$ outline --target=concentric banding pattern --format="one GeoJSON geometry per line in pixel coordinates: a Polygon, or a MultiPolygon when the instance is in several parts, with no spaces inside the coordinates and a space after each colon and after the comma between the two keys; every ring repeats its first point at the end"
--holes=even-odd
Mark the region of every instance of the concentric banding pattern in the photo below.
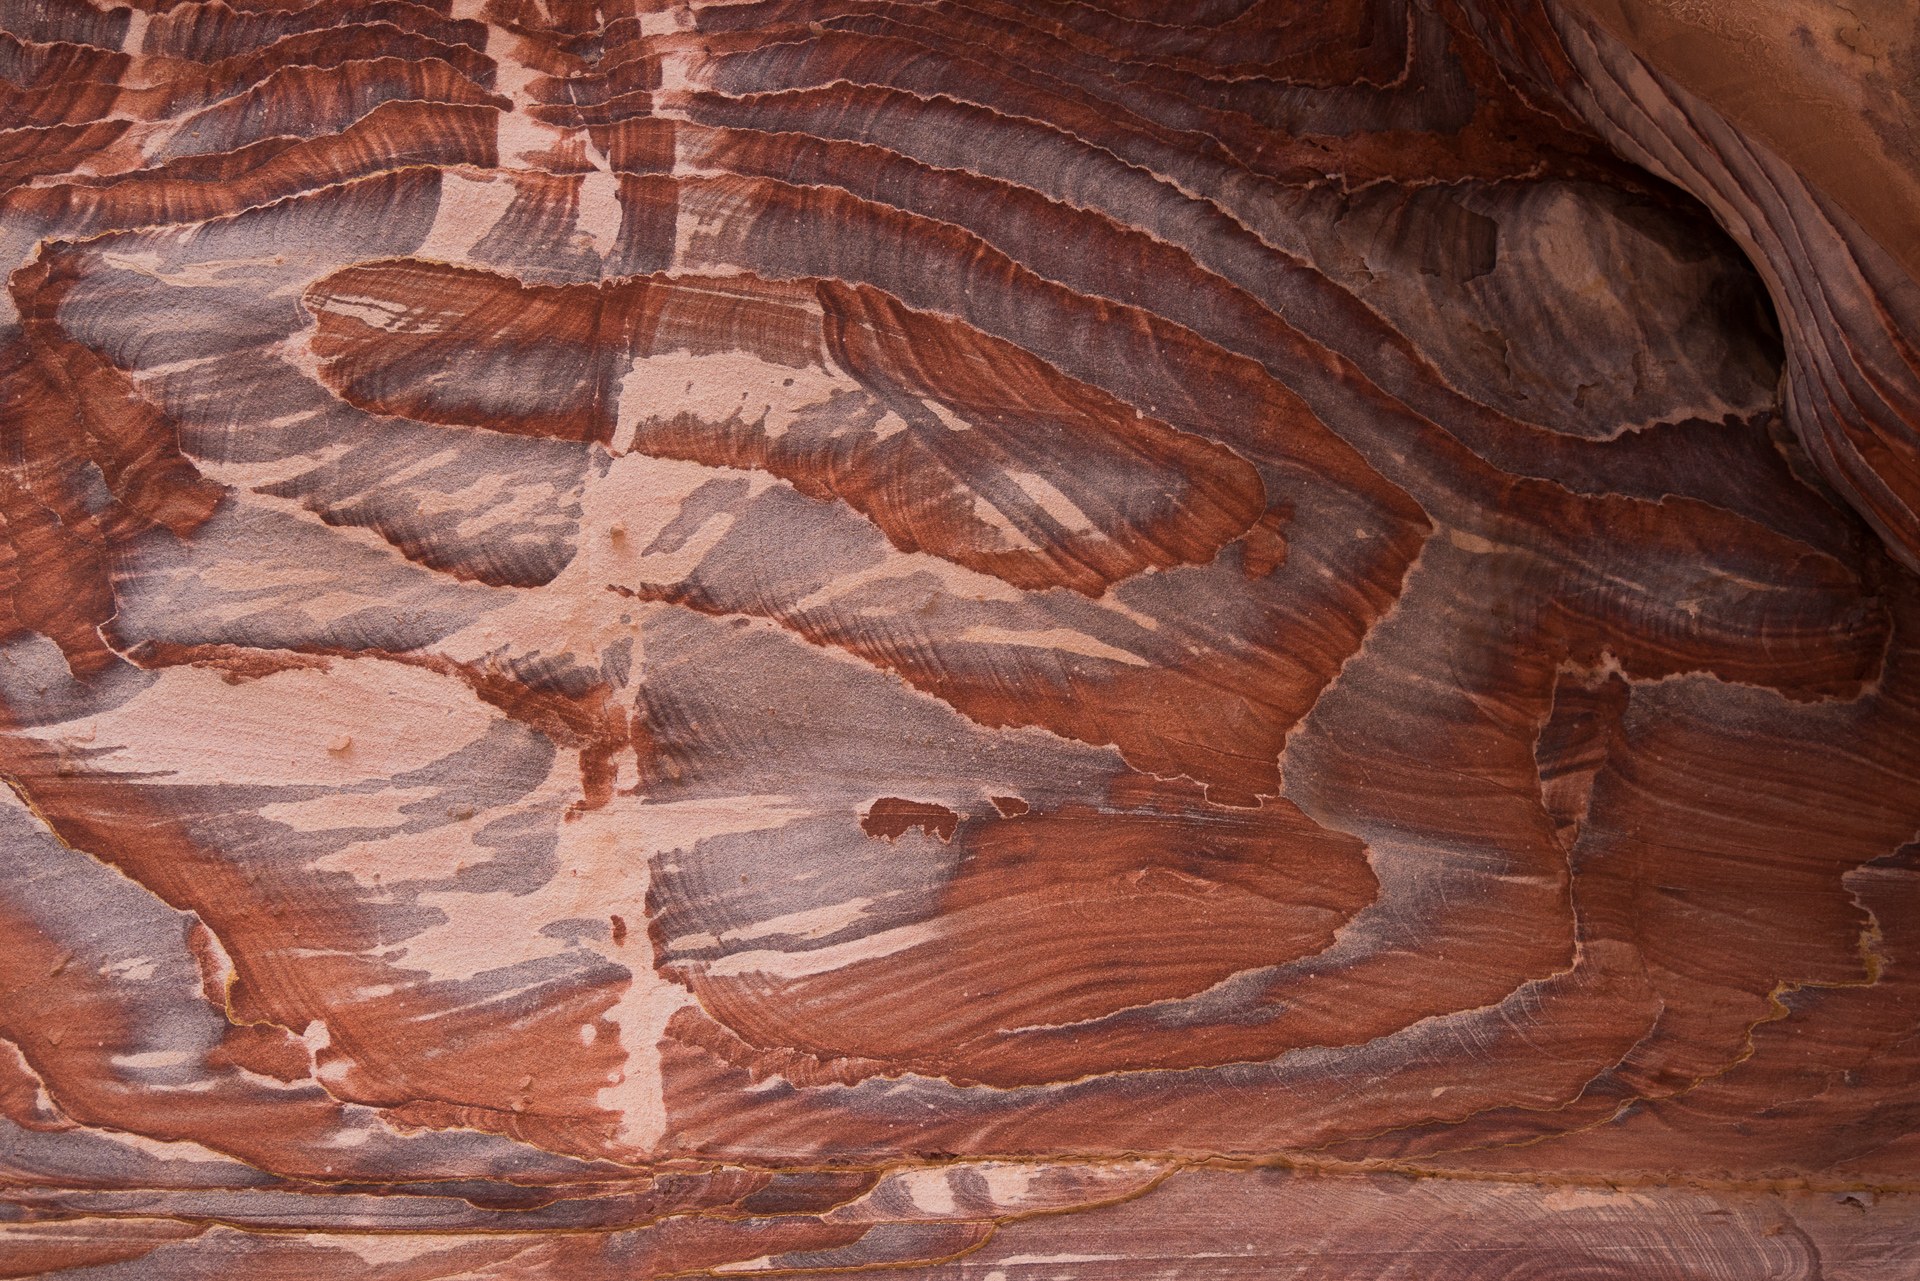
{"type": "MultiPolygon", "coordinates": [[[[712,3],[87,7],[0,3],[0,697],[3,1163],[23,1216],[82,1216],[8,1237],[47,1258],[184,1269],[252,1229],[412,1232],[460,1269],[572,1277],[903,1266],[980,1249],[1002,1221],[1104,1203],[1184,1205],[1210,1156],[1480,1176],[1905,1186],[1913,1181],[1920,625],[1898,431],[1911,429],[1892,267],[1854,244],[1855,284],[1787,244],[1806,203],[1779,203],[1736,245],[1670,178],[1731,225],[1742,169],[1684,171],[1625,111],[1672,119],[1593,24],[1521,21],[1494,5],[712,3]],[[1848,419],[1823,372],[1844,348],[1879,398],[1848,419]]],[[[1516,1276],[1549,1255],[1615,1276],[1585,1240],[1625,1211],[1583,1202],[1537,1255],[1483,1247],[1516,1276]]],[[[1739,1229],[1714,1276],[1814,1261],[1739,1229]]],[[[278,1246],[306,1276],[370,1261],[278,1246]]]]}

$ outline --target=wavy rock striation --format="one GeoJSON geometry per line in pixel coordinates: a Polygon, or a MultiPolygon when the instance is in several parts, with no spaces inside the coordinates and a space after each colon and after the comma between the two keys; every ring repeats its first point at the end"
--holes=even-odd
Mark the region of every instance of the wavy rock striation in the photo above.
{"type": "Polygon", "coordinates": [[[345,0],[0,1],[0,1236],[3,1275],[600,1278],[857,1269],[988,1280],[1249,1274],[1676,1277],[1904,1278],[1920,1247],[1920,209],[1913,31],[1898,6],[1733,8],[1636,0],[1204,0],[1200,2],[345,0]]]}

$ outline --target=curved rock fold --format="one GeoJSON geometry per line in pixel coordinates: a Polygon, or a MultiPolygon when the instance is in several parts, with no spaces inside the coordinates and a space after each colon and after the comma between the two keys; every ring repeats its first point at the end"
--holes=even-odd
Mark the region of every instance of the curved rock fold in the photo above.
{"type": "Polygon", "coordinates": [[[4,1275],[635,1278],[861,1270],[981,1280],[1247,1274],[1904,1278],[1920,1245],[1920,578],[1920,172],[1912,26],[1895,6],[1734,8],[1637,0],[941,0],[315,0],[0,0],[0,1260],[4,1275]]]}

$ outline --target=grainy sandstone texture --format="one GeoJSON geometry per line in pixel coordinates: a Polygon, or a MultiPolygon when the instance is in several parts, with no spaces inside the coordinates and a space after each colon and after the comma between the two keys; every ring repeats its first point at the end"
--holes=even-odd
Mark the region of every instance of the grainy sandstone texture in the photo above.
{"type": "Polygon", "coordinates": [[[1920,1269],[1920,16],[1906,0],[711,0],[188,0],[0,0],[0,1153],[0,1277],[566,1280],[848,1269],[971,1281],[1171,1277],[1911,1279],[1920,1269]]]}

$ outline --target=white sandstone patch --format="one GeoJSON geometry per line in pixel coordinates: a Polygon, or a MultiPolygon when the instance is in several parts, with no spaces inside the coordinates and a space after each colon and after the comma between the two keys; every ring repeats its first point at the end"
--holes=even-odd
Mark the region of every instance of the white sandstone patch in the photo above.
{"type": "Polygon", "coordinates": [[[786,432],[803,409],[826,403],[837,393],[859,391],[860,385],[848,375],[811,366],[794,368],[739,351],[701,355],[682,350],[633,359],[621,383],[613,450],[618,455],[630,449],[640,422],[667,421],[686,415],[707,423],[720,423],[736,417],[747,423],[759,422],[768,438],[778,438],[786,432]]]}
{"type": "MultiPolygon", "coordinates": [[[[182,666],[165,669],[151,686],[122,706],[94,715],[91,769],[160,775],[170,784],[342,785],[418,769],[479,739],[499,713],[478,701],[458,679],[401,663],[366,658],[333,660],[328,671],[302,667],[229,684],[223,672],[182,666]],[[344,736],[352,741],[346,751],[329,751],[329,744],[344,736]]],[[[58,726],[26,732],[49,741],[61,732],[58,726]]]]}

